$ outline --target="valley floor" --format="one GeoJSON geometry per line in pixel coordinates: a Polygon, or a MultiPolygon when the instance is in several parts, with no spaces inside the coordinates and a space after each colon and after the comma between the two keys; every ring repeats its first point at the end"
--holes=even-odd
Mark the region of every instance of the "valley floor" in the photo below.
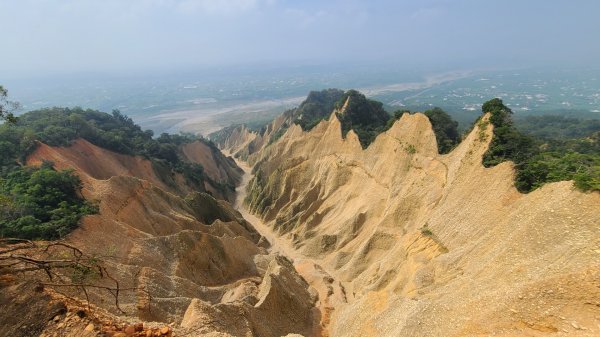
{"type": "MultiPolygon", "coordinates": [[[[323,336],[328,336],[327,327],[330,321],[331,315],[336,304],[347,301],[344,285],[332,277],[333,274],[329,273],[319,262],[305,256],[298,251],[288,239],[277,234],[259,218],[255,215],[248,211],[244,203],[247,193],[247,187],[253,176],[251,167],[245,162],[231,156],[235,160],[237,165],[244,170],[241,184],[236,189],[236,198],[234,204],[234,208],[240,212],[244,219],[251,223],[256,230],[270,243],[270,251],[288,258],[292,261],[297,271],[319,294],[319,299],[318,306],[321,312],[321,329],[320,334],[323,336]]],[[[226,156],[230,156],[229,152],[221,150],[226,156]]]]}
{"type": "MultiPolygon", "coordinates": [[[[244,205],[244,200],[247,195],[247,186],[253,176],[251,172],[251,168],[246,163],[234,158],[238,166],[243,169],[244,173],[242,177],[242,182],[236,189],[236,196],[234,204],[234,208],[240,212],[244,219],[250,222],[253,226],[271,245],[271,250],[289,258],[293,258],[297,257],[297,254],[293,248],[289,243],[275,235],[275,234],[261,219],[250,213],[244,205]]],[[[224,152],[225,156],[231,154],[224,152]]]]}

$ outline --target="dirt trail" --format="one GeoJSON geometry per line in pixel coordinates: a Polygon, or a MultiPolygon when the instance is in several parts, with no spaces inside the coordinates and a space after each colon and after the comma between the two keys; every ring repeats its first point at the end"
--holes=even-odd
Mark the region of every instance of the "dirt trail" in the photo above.
{"type": "MultiPolygon", "coordinates": [[[[236,189],[236,195],[234,206],[248,222],[250,222],[257,231],[268,240],[271,245],[271,251],[291,259],[298,272],[319,294],[318,308],[322,311],[320,336],[329,336],[327,328],[331,320],[331,316],[334,309],[338,303],[347,303],[346,292],[341,282],[337,281],[333,278],[333,274],[330,273],[318,263],[302,254],[294,248],[291,242],[279,236],[259,218],[248,211],[244,204],[244,200],[247,195],[247,187],[253,176],[251,167],[249,167],[247,163],[234,158],[235,162],[244,172],[241,183],[236,189]]],[[[229,152],[222,150],[225,156],[230,156],[229,152]]]]}
{"type": "MultiPolygon", "coordinates": [[[[301,258],[298,253],[289,242],[277,236],[261,219],[250,213],[244,205],[244,200],[247,195],[247,186],[253,176],[251,172],[251,168],[244,162],[235,159],[238,166],[243,169],[244,173],[241,184],[236,189],[236,196],[234,206],[242,215],[247,221],[251,223],[258,232],[268,240],[271,245],[271,251],[276,252],[291,259],[295,262],[301,258]]],[[[224,152],[225,156],[230,154],[224,152]]]]}

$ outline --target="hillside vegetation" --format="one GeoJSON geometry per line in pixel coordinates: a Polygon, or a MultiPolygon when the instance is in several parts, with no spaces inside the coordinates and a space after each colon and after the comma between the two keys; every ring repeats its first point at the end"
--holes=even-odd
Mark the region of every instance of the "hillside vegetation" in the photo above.
{"type": "Polygon", "coordinates": [[[584,119],[554,115],[545,115],[541,116],[528,116],[519,118],[515,118],[515,126],[524,133],[532,135],[541,139],[550,141],[583,138],[600,131],[600,119],[584,119]]]}
{"type": "Polygon", "coordinates": [[[490,167],[508,160],[514,162],[516,171],[515,186],[522,192],[529,192],[547,183],[568,180],[574,180],[576,187],[583,191],[600,191],[600,132],[596,132],[588,137],[569,139],[548,139],[536,138],[520,131],[514,124],[511,110],[503,104],[502,100],[495,98],[483,104],[482,111],[491,113],[490,121],[494,126],[494,135],[488,150],[483,158],[483,166],[490,167]]]}
{"type": "MultiPolygon", "coordinates": [[[[355,90],[326,89],[319,91],[311,91],[306,98],[297,108],[286,111],[283,115],[288,117],[291,122],[286,122],[274,133],[269,142],[272,143],[281,137],[292,123],[299,125],[305,131],[309,131],[320,122],[329,118],[334,110],[338,111],[336,115],[342,125],[342,133],[344,138],[351,129],[356,133],[363,148],[368,147],[380,133],[387,131],[404,113],[411,113],[406,110],[399,110],[390,115],[384,108],[383,103],[368,98],[363,94],[355,90]]],[[[459,141],[458,124],[448,113],[437,107],[424,112],[431,122],[438,141],[438,146],[440,153],[448,153],[459,141]]],[[[228,133],[225,129],[223,133],[216,133],[215,138],[224,137],[228,133]]]]}
{"type": "Polygon", "coordinates": [[[386,126],[390,116],[384,109],[382,103],[377,101],[366,98],[363,94],[355,90],[348,90],[336,104],[338,111],[337,116],[341,123],[342,127],[342,135],[345,136],[352,129],[357,135],[363,148],[365,148],[381,133],[386,130],[386,126]]]}
{"type": "Polygon", "coordinates": [[[75,228],[81,216],[97,212],[96,207],[82,199],[79,193],[81,189],[81,180],[71,171],[54,171],[51,163],[47,163],[38,168],[27,167],[13,170],[0,181],[0,237],[8,237],[30,239],[55,239],[63,236],[75,228]]]}
{"type": "Polygon", "coordinates": [[[184,160],[180,150],[181,145],[195,141],[200,141],[208,145],[212,151],[219,151],[212,143],[190,135],[176,135],[162,134],[155,139],[151,130],[144,131],[128,117],[115,110],[112,115],[97,111],[78,108],[52,108],[29,112],[19,117],[15,124],[9,123],[0,126],[0,212],[2,216],[0,223],[0,236],[8,236],[32,239],[47,239],[61,237],[75,227],[81,216],[94,212],[94,207],[85,202],[80,195],[81,183],[72,171],[56,171],[50,161],[39,168],[26,168],[24,164],[27,156],[33,152],[40,142],[52,146],[69,146],[74,140],[82,138],[96,145],[122,154],[143,156],[151,161],[155,172],[167,185],[174,185],[173,173],[181,173],[188,184],[200,191],[205,191],[204,182],[208,181],[218,189],[231,190],[235,187],[226,183],[215,181],[205,173],[202,165],[184,160]]]}
{"type": "Polygon", "coordinates": [[[322,120],[328,118],[331,114],[336,105],[344,96],[344,91],[337,89],[326,89],[321,91],[311,91],[306,98],[294,112],[295,121],[294,122],[302,127],[302,129],[306,131],[310,130],[322,120]]]}

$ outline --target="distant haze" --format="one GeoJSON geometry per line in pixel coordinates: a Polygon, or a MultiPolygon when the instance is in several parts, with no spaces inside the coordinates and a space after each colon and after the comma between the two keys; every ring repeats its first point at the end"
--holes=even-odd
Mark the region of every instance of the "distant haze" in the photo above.
{"type": "Polygon", "coordinates": [[[262,65],[283,64],[403,64],[408,67],[439,68],[510,66],[597,66],[600,59],[600,0],[565,1],[517,0],[488,1],[480,0],[372,0],[368,1],[332,0],[287,1],[283,0],[58,0],[0,0],[1,45],[0,62],[0,84],[4,79],[58,74],[140,72],[180,70],[190,68],[253,64],[262,65]]]}

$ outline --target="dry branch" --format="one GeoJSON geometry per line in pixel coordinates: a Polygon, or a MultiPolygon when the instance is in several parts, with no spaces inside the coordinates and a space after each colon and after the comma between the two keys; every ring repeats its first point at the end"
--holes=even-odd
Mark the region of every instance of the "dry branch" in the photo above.
{"type": "Polygon", "coordinates": [[[119,305],[119,296],[124,291],[141,291],[151,298],[149,294],[145,289],[137,287],[122,288],[118,280],[111,276],[101,260],[96,257],[85,254],[81,249],[61,241],[47,242],[43,243],[19,239],[6,238],[0,240],[0,274],[24,275],[29,274],[35,277],[42,286],[53,288],[71,288],[83,293],[89,309],[90,305],[90,297],[87,290],[93,289],[106,290],[114,300],[114,306],[122,313],[126,313],[119,305]],[[42,281],[39,277],[34,274],[42,271],[49,282],[42,281]],[[100,284],[100,280],[107,280],[114,285],[110,286],[100,284]]]}

